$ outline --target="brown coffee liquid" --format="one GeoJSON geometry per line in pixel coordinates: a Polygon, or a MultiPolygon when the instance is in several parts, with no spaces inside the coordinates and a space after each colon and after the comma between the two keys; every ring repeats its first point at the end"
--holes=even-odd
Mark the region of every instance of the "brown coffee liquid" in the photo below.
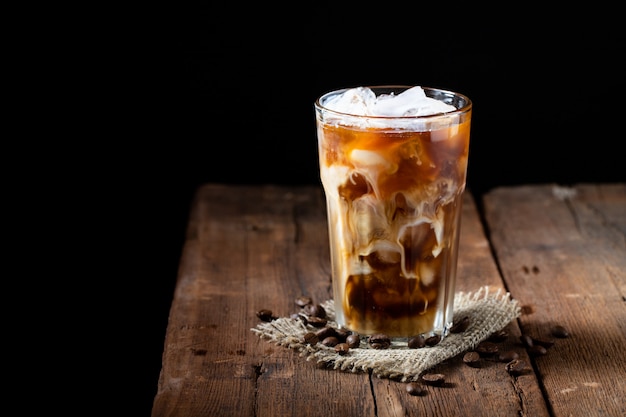
{"type": "Polygon", "coordinates": [[[332,254],[342,259],[335,260],[333,274],[336,307],[340,301],[343,313],[338,314],[338,321],[350,329],[365,334],[380,332],[393,336],[412,336],[432,330],[438,317],[444,315],[453,293],[456,268],[456,254],[462,198],[465,182],[469,144],[469,117],[465,122],[436,130],[419,132],[385,129],[361,129],[334,124],[320,126],[320,170],[327,197],[332,254]]]}

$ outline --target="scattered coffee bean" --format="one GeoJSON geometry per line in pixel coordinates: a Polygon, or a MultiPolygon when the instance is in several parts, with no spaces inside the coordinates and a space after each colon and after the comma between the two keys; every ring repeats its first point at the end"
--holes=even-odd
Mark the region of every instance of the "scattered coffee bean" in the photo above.
{"type": "Polygon", "coordinates": [[[340,343],[335,346],[335,352],[339,354],[340,355],[344,355],[348,353],[350,348],[348,344],[346,343],[340,343]]]}
{"type": "Polygon", "coordinates": [[[423,335],[420,335],[409,338],[409,339],[407,343],[407,346],[412,349],[422,348],[426,346],[426,342],[424,337],[423,335]]]}
{"type": "Polygon", "coordinates": [[[498,345],[492,342],[488,341],[484,341],[482,342],[481,342],[477,345],[475,350],[482,356],[492,356],[498,353],[499,350],[498,345]]]}
{"type": "Polygon", "coordinates": [[[507,330],[506,329],[502,329],[502,330],[495,332],[489,336],[487,340],[495,343],[499,343],[503,342],[507,339],[509,334],[507,330]]]}
{"type": "Polygon", "coordinates": [[[529,354],[533,356],[542,356],[546,354],[548,350],[544,347],[540,345],[534,345],[528,348],[528,350],[529,354]]]}
{"type": "Polygon", "coordinates": [[[470,351],[470,352],[465,353],[463,357],[463,362],[470,366],[474,367],[478,367],[480,364],[480,356],[478,352],[474,351],[470,351]]]}
{"type": "Polygon", "coordinates": [[[312,298],[307,296],[300,296],[295,299],[295,304],[301,307],[303,307],[307,305],[314,303],[313,302],[312,298]]]}
{"type": "Polygon", "coordinates": [[[325,326],[315,332],[315,333],[318,337],[320,340],[324,340],[325,338],[333,336],[336,337],[336,331],[333,327],[325,326]]]}
{"type": "Polygon", "coordinates": [[[517,352],[510,350],[498,353],[498,360],[501,362],[507,363],[519,358],[519,354],[517,352]]]}
{"type": "Polygon", "coordinates": [[[326,318],[326,312],[324,308],[320,305],[318,304],[308,304],[303,307],[304,312],[309,316],[322,318],[326,318]]]}
{"type": "Polygon", "coordinates": [[[352,332],[346,329],[342,328],[338,328],[336,329],[335,330],[336,336],[340,341],[345,342],[348,336],[349,336],[353,333],[352,332]]]}
{"type": "Polygon", "coordinates": [[[317,344],[319,340],[318,336],[314,333],[312,332],[307,332],[303,337],[304,343],[311,345],[313,345],[317,344]]]}
{"type": "Polygon", "coordinates": [[[557,325],[552,328],[551,334],[555,337],[560,338],[565,338],[569,337],[569,333],[567,329],[563,326],[559,325],[557,325]]]}
{"type": "Polygon", "coordinates": [[[534,313],[535,311],[535,307],[532,305],[524,305],[522,306],[521,307],[521,314],[524,315],[529,315],[534,313]]]}
{"type": "Polygon", "coordinates": [[[315,316],[311,316],[307,318],[308,324],[312,325],[311,326],[320,328],[326,326],[327,322],[326,318],[322,318],[315,316]]]}
{"type": "Polygon", "coordinates": [[[324,338],[321,343],[326,346],[331,347],[333,347],[340,343],[336,336],[330,336],[325,338],[324,338]]]}
{"type": "MultiPolygon", "coordinates": [[[[345,355],[353,348],[360,348],[361,338],[358,334],[344,328],[335,328],[328,325],[326,310],[319,304],[313,303],[312,297],[304,296],[295,298],[295,304],[301,307],[301,311],[290,316],[293,320],[301,320],[304,324],[319,328],[316,332],[307,332],[303,337],[304,343],[311,345],[319,343],[329,347],[334,347],[336,354],[345,355]]],[[[490,335],[486,340],[479,343],[474,351],[466,352],[463,357],[463,362],[469,366],[480,367],[483,357],[495,356],[499,362],[506,363],[505,368],[510,375],[517,376],[532,372],[532,368],[523,360],[519,359],[519,354],[511,350],[499,352],[497,343],[504,342],[509,337],[509,333],[505,328],[490,335]]],[[[555,341],[549,337],[535,337],[523,333],[519,338],[523,346],[527,348],[529,355],[534,356],[546,355],[548,349],[554,345],[555,341]]],[[[420,348],[437,345],[442,339],[441,335],[435,335],[428,337],[419,335],[409,338],[407,344],[408,348],[420,348]]],[[[388,349],[391,345],[391,339],[388,335],[379,333],[369,336],[368,343],[373,349],[388,349]]],[[[422,383],[438,387],[444,385],[446,375],[435,373],[429,373],[421,376],[422,383]]],[[[467,330],[470,324],[470,316],[464,316],[452,325],[450,333],[461,333],[467,330]]],[[[406,387],[408,393],[414,396],[425,395],[427,391],[422,384],[415,382],[409,382],[406,387]]],[[[570,336],[568,331],[564,326],[556,325],[551,328],[551,336],[558,338],[566,338],[570,336]]],[[[260,309],[256,314],[260,320],[267,322],[278,319],[270,309],[260,309]]],[[[523,314],[529,314],[534,313],[534,306],[522,306],[523,314]]],[[[319,367],[332,367],[332,362],[323,362],[319,367]]],[[[533,273],[539,273],[538,268],[533,267],[533,273]]]]}
{"type": "Polygon", "coordinates": [[[383,349],[388,349],[389,345],[387,344],[374,342],[369,345],[374,349],[380,350],[383,349]]]}
{"type": "Polygon", "coordinates": [[[406,385],[406,389],[409,395],[414,396],[421,396],[426,394],[426,391],[422,385],[416,382],[411,382],[406,385]]]}
{"type": "Polygon", "coordinates": [[[430,373],[422,375],[422,379],[426,384],[434,386],[440,386],[444,384],[445,380],[445,375],[438,373],[430,373]]]}
{"type": "Polygon", "coordinates": [[[505,365],[505,369],[512,375],[515,376],[523,375],[529,373],[531,370],[525,361],[520,359],[515,359],[505,365]]]}
{"type": "Polygon", "coordinates": [[[375,349],[387,349],[391,345],[391,341],[390,337],[385,334],[374,334],[369,337],[368,341],[371,347],[375,349]]]}
{"type": "Polygon", "coordinates": [[[520,340],[523,345],[528,348],[532,347],[534,344],[532,337],[528,335],[524,334],[520,336],[520,340]]]}
{"type": "Polygon", "coordinates": [[[461,333],[465,331],[466,331],[469,326],[470,322],[470,320],[469,316],[465,316],[453,324],[449,331],[452,333],[461,333]]]}
{"type": "Polygon", "coordinates": [[[360,338],[359,336],[355,334],[352,334],[346,337],[346,342],[350,348],[358,348],[360,345],[360,338]]]}
{"type": "Polygon", "coordinates": [[[269,322],[275,319],[272,310],[266,309],[260,309],[256,314],[258,318],[262,320],[262,321],[269,322]]]}
{"type": "Polygon", "coordinates": [[[425,339],[425,344],[428,346],[432,346],[430,347],[437,345],[441,340],[442,339],[440,335],[434,335],[425,339]]]}

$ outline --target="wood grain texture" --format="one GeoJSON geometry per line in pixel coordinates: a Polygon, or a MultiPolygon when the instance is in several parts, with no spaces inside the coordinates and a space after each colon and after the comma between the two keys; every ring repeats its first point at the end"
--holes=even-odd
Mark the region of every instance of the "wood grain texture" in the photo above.
{"type": "Polygon", "coordinates": [[[605,415],[623,410],[623,390],[616,378],[624,379],[624,237],[626,228],[624,186],[577,186],[578,200],[555,200],[549,186],[496,189],[484,199],[489,234],[485,233],[474,199],[469,192],[465,194],[457,284],[457,291],[473,291],[485,285],[509,289],[513,296],[535,310],[508,325],[509,337],[500,347],[518,352],[521,358],[534,363],[537,371],[517,377],[509,376],[501,362],[485,359],[478,369],[465,365],[460,356],[449,360],[432,370],[447,375],[444,387],[428,387],[425,397],[408,396],[405,383],[370,376],[325,369],[289,350],[260,339],[249,330],[259,322],[256,312],[266,308],[283,317],[297,311],[294,298],[305,294],[320,302],[332,297],[325,204],[321,187],[241,186],[206,184],[198,189],[192,207],[165,339],[162,366],[151,417],[196,416],[516,416],[605,415]],[[557,322],[571,329],[571,338],[558,341],[545,357],[531,358],[518,340],[522,332],[542,333],[557,322]]]}
{"type": "Polygon", "coordinates": [[[572,335],[566,339],[557,339],[547,355],[533,358],[541,384],[555,416],[626,416],[626,266],[626,186],[622,184],[591,185],[583,184],[567,188],[549,185],[495,189],[485,196],[484,203],[490,237],[508,289],[532,314],[523,315],[519,320],[524,333],[551,338],[551,328],[556,325],[564,325],[572,335]]]}

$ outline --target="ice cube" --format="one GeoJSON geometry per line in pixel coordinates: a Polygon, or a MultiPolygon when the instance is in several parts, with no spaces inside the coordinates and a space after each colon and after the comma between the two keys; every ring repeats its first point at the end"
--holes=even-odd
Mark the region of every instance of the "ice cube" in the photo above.
{"type": "Polygon", "coordinates": [[[377,100],[375,94],[371,89],[362,87],[350,89],[339,95],[332,96],[323,104],[327,108],[338,112],[356,115],[368,115],[372,112],[368,108],[377,100]]]}
{"type": "Polygon", "coordinates": [[[397,165],[387,160],[379,153],[373,151],[358,149],[354,149],[350,154],[350,161],[357,167],[372,171],[391,173],[395,172],[397,169],[397,165]]]}
{"type": "Polygon", "coordinates": [[[399,94],[387,94],[376,96],[374,92],[368,87],[361,87],[350,89],[339,95],[332,97],[324,104],[326,108],[339,112],[356,115],[367,116],[399,117],[406,116],[424,116],[448,112],[456,110],[455,107],[433,98],[427,97],[423,89],[419,85],[408,89],[399,94]]]}
{"type": "Polygon", "coordinates": [[[400,117],[405,116],[424,116],[456,110],[456,108],[441,101],[426,96],[424,91],[421,87],[417,86],[406,90],[397,95],[383,95],[379,96],[372,107],[373,115],[380,116],[400,117]]]}

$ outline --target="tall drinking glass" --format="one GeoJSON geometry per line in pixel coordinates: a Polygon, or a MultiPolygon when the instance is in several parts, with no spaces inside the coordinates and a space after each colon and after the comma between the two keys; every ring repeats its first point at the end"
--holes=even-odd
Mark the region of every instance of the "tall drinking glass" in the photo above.
{"type": "Polygon", "coordinates": [[[419,335],[445,337],[452,323],[463,194],[465,189],[468,160],[472,103],[465,95],[434,88],[402,86],[378,86],[345,89],[326,93],[315,101],[320,176],[326,197],[334,303],[338,325],[363,335],[384,334],[393,338],[406,338],[419,335]]]}

